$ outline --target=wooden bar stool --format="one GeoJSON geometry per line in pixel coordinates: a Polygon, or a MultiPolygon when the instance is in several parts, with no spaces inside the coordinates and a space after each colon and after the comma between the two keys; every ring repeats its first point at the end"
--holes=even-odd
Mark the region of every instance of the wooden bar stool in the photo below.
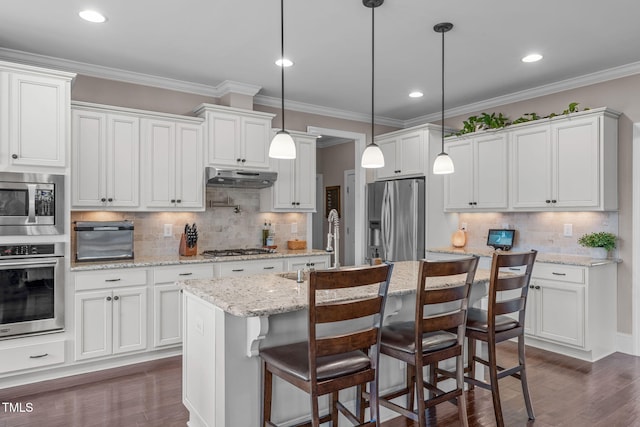
{"type": "Polygon", "coordinates": [[[379,426],[379,409],[377,396],[380,331],[389,283],[393,266],[388,264],[367,267],[344,268],[337,270],[311,271],[309,278],[309,318],[308,322],[309,340],[260,350],[260,356],[263,360],[264,387],[263,396],[263,426],[276,426],[271,420],[272,374],[279,377],[309,394],[311,401],[311,426],[316,427],[325,422],[332,421],[332,427],[338,427],[338,410],[355,425],[379,426]],[[357,417],[338,400],[340,390],[357,385],[357,397],[360,401],[358,406],[362,405],[362,385],[370,382],[371,398],[371,419],[363,424],[364,411],[357,407],[357,417]],[[324,291],[344,290],[358,288],[378,283],[375,295],[368,298],[355,300],[338,300],[334,302],[322,302],[324,291]],[[330,413],[321,418],[319,414],[318,397],[331,393],[330,413]],[[340,322],[340,333],[326,332],[318,336],[318,326],[327,331],[327,325],[340,322]],[[361,325],[368,319],[366,327],[361,325]]]}
{"type": "Polygon", "coordinates": [[[498,380],[509,375],[520,380],[529,420],[535,419],[528,387],[526,374],[524,332],[526,303],[531,275],[537,252],[533,250],[526,253],[502,254],[494,253],[493,255],[488,296],[488,310],[469,308],[466,331],[468,342],[468,374],[464,381],[470,384],[470,389],[476,386],[491,390],[495,416],[498,427],[505,426],[501,406],[498,380]],[[511,368],[503,368],[497,364],[496,344],[517,337],[518,345],[518,364],[511,368]],[[481,363],[489,368],[489,382],[475,379],[475,363],[481,363]],[[476,341],[487,342],[488,352],[488,360],[476,355],[476,341]],[[517,275],[501,275],[501,270],[511,272],[517,275]],[[523,274],[514,273],[519,269],[524,269],[523,274]]]}
{"type": "Polygon", "coordinates": [[[463,426],[468,426],[465,400],[463,392],[464,378],[463,348],[468,297],[477,267],[478,257],[474,257],[451,261],[421,261],[417,286],[415,316],[415,321],[393,323],[383,328],[381,342],[381,353],[400,360],[407,364],[407,383],[404,389],[380,397],[380,404],[418,423],[422,427],[426,425],[426,409],[447,401],[451,401],[457,404],[460,421],[463,426]],[[456,387],[450,391],[439,389],[434,381],[438,362],[456,357],[456,387]],[[448,276],[465,275],[463,285],[447,287],[436,287],[436,285],[446,285],[448,276]],[[407,402],[405,407],[398,405],[390,400],[407,395],[407,402]],[[424,379],[423,367],[430,366],[429,380],[424,379]],[[417,409],[414,411],[414,392],[417,397],[417,409]],[[424,389],[429,391],[429,397],[425,400],[424,389]]]}

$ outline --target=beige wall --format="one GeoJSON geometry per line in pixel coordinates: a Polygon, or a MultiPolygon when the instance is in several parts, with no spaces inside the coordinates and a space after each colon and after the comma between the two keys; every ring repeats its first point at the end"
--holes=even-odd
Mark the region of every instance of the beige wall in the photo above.
{"type": "MultiPolygon", "coordinates": [[[[632,333],[632,288],[631,275],[632,247],[631,243],[632,229],[632,124],[640,121],[640,103],[635,95],[634,89],[640,87],[640,74],[584,87],[485,110],[485,112],[502,112],[513,120],[525,113],[535,112],[542,116],[555,112],[559,113],[566,109],[570,102],[580,102],[579,109],[602,107],[608,107],[622,113],[618,125],[619,139],[618,172],[619,206],[618,226],[619,228],[618,253],[623,262],[618,265],[618,283],[617,290],[618,308],[617,319],[619,332],[628,334],[632,333]]],[[[446,125],[456,128],[461,128],[463,120],[476,113],[470,113],[465,115],[446,119],[446,125]]]]}
{"type": "MultiPolygon", "coordinates": [[[[340,222],[344,220],[344,212],[346,192],[344,185],[344,172],[347,170],[355,169],[355,160],[354,141],[323,148],[317,150],[316,161],[316,174],[323,174],[323,201],[326,187],[336,186],[340,186],[341,202],[340,222]]],[[[345,237],[344,226],[340,228],[341,237],[339,249],[341,265],[345,265],[344,260],[345,237]]],[[[323,221],[323,237],[328,233],[328,221],[323,221]]],[[[318,207],[318,213],[326,217],[327,213],[324,206],[318,207]]]]}

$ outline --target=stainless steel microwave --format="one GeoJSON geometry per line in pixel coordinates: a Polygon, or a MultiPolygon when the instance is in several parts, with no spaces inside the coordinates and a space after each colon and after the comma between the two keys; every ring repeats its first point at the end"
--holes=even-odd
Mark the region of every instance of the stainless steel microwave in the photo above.
{"type": "Polygon", "coordinates": [[[0,236],[27,235],[47,235],[64,234],[64,175],[24,173],[0,172],[0,236]]]}

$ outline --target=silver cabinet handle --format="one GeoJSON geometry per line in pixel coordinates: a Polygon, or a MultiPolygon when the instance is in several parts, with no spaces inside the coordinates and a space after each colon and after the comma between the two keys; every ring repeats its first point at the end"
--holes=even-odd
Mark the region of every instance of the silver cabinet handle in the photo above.
{"type": "Polygon", "coordinates": [[[562,276],[566,276],[566,273],[562,273],[552,272],[553,275],[562,276]]]}
{"type": "Polygon", "coordinates": [[[244,271],[244,269],[232,269],[232,272],[240,272],[244,271]]]}
{"type": "Polygon", "coordinates": [[[263,267],[263,269],[268,270],[276,268],[273,266],[265,266],[267,267],[263,267]]]}
{"type": "Polygon", "coordinates": [[[105,279],[105,282],[117,282],[121,280],[120,278],[117,278],[113,279],[105,279]]]}
{"type": "Polygon", "coordinates": [[[29,356],[31,360],[32,359],[37,359],[42,358],[48,356],[48,353],[42,353],[44,354],[34,355],[29,356]]]}
{"type": "Polygon", "coordinates": [[[177,275],[182,276],[189,276],[193,274],[194,273],[189,272],[187,273],[180,273],[177,275]]]}
{"type": "Polygon", "coordinates": [[[510,267],[509,270],[514,271],[520,271],[520,269],[516,267],[510,267]]]}

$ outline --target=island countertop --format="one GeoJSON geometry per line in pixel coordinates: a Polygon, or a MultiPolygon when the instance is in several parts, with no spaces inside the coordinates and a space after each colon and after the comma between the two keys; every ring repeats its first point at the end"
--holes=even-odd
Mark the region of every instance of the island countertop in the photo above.
{"type": "MultiPolygon", "coordinates": [[[[182,289],[216,306],[229,314],[240,317],[266,316],[300,310],[308,306],[307,281],[299,284],[295,280],[287,277],[295,277],[295,273],[279,273],[263,274],[239,277],[228,277],[212,279],[195,279],[177,282],[182,289]]],[[[394,264],[388,296],[400,296],[416,292],[420,261],[403,261],[394,264]]],[[[323,295],[319,294],[319,302],[356,299],[377,294],[378,285],[372,285],[356,291],[352,290],[328,291],[323,295]]],[[[453,281],[449,278],[428,278],[428,286],[435,288],[455,286],[462,283],[465,276],[460,274],[458,279],[453,281]]],[[[474,284],[489,283],[489,270],[477,269],[474,284]]]]}

